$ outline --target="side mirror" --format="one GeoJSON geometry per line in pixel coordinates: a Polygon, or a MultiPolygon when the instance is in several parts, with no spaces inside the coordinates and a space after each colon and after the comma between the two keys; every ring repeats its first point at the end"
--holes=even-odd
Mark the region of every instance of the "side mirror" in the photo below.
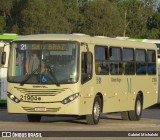
{"type": "Polygon", "coordinates": [[[6,52],[2,52],[1,64],[4,65],[5,65],[6,61],[6,52]]]}

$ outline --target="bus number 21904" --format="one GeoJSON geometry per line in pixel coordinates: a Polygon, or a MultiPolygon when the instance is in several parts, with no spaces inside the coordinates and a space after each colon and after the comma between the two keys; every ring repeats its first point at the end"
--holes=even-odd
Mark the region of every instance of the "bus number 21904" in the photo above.
{"type": "Polygon", "coordinates": [[[41,100],[41,97],[29,95],[21,95],[20,98],[21,101],[36,101],[41,100]]]}

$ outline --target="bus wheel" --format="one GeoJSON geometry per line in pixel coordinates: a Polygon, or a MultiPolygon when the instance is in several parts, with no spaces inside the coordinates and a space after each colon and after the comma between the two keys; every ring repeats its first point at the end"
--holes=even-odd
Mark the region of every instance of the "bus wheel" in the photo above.
{"type": "Polygon", "coordinates": [[[86,118],[87,124],[92,125],[98,124],[99,121],[102,108],[102,105],[101,100],[99,96],[96,96],[94,102],[92,112],[92,114],[88,115],[86,115],[86,118]]]}
{"type": "Polygon", "coordinates": [[[135,107],[133,111],[129,111],[129,117],[131,121],[136,121],[140,120],[142,112],[142,107],[143,109],[142,104],[143,104],[142,101],[142,97],[139,95],[137,95],[135,103],[135,107]]]}
{"type": "Polygon", "coordinates": [[[41,118],[41,115],[30,115],[32,114],[28,115],[27,116],[29,122],[40,122],[41,118]]]}

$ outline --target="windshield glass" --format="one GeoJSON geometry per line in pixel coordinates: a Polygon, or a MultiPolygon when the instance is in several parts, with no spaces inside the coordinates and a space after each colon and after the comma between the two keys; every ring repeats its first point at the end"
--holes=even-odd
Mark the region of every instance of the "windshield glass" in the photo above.
{"type": "Polygon", "coordinates": [[[78,79],[78,70],[77,66],[78,59],[79,43],[75,42],[39,42],[33,41],[35,42],[30,42],[28,41],[24,42],[20,41],[22,42],[13,42],[11,46],[11,47],[8,72],[8,81],[10,82],[24,84],[60,84],[75,83],[78,79]]]}

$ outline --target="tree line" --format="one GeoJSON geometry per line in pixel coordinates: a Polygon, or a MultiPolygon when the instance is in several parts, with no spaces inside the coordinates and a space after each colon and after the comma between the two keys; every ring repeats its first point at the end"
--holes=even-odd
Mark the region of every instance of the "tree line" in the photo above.
{"type": "Polygon", "coordinates": [[[113,37],[120,36],[126,36],[134,38],[152,38],[156,39],[160,38],[160,5],[158,5],[158,0],[0,0],[0,33],[16,33],[22,35],[28,34],[51,33],[82,33],[94,36],[96,35],[113,37]]]}

